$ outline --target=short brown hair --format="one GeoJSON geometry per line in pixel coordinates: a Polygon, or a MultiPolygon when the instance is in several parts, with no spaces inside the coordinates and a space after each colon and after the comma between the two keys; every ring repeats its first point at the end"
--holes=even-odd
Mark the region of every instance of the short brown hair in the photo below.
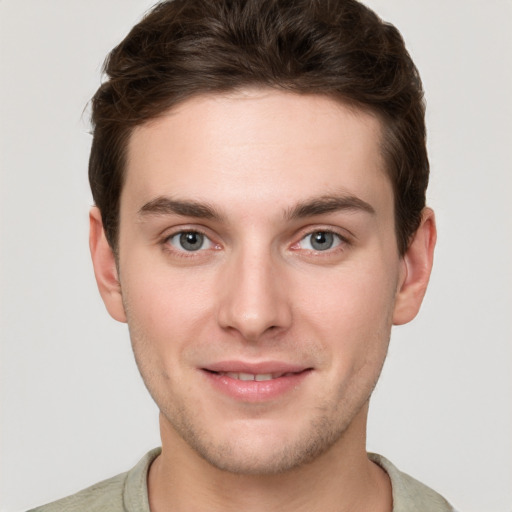
{"type": "Polygon", "coordinates": [[[159,3],[133,28],[127,36],[108,56],[104,68],[108,79],[101,85],[92,100],[93,139],[89,165],[89,178],[94,200],[101,212],[107,238],[112,248],[117,251],[119,209],[128,141],[133,128],[164,113],[178,103],[194,95],[229,91],[249,86],[271,87],[298,93],[327,95],[377,114],[383,125],[382,149],[394,193],[396,234],[400,253],[404,253],[421,220],[429,172],[429,164],[426,150],[423,93],[419,74],[406,49],[402,37],[395,27],[383,21],[371,10],[354,0],[173,0],[159,3]]]}

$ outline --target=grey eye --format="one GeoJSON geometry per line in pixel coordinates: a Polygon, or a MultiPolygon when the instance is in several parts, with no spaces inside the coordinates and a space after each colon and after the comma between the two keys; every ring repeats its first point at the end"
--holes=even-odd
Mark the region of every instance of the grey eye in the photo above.
{"type": "Polygon", "coordinates": [[[202,234],[195,232],[189,232],[187,233],[182,233],[180,236],[180,243],[182,247],[186,250],[191,251],[195,251],[200,249],[203,245],[204,237],[202,234]]]}
{"type": "Polygon", "coordinates": [[[206,249],[211,246],[211,242],[206,236],[201,233],[193,231],[187,231],[178,233],[169,238],[169,243],[177,249],[184,251],[191,252],[198,251],[202,249],[206,249]]]}
{"type": "Polygon", "coordinates": [[[329,249],[333,246],[334,238],[333,233],[325,232],[316,232],[311,235],[311,246],[316,250],[320,251],[329,249]]]}
{"type": "Polygon", "coordinates": [[[326,231],[317,231],[307,235],[302,239],[299,246],[303,249],[318,251],[325,251],[333,248],[340,244],[341,240],[340,236],[332,232],[326,231]]]}

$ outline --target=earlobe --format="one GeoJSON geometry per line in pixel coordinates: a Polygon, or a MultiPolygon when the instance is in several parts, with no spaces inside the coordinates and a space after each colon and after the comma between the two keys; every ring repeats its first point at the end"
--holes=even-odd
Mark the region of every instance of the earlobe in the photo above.
{"type": "Polygon", "coordinates": [[[434,212],[429,208],[425,208],[422,214],[421,224],[415,233],[409,247],[403,257],[404,273],[400,287],[397,293],[393,318],[393,324],[398,325],[404,324],[409,322],[417,315],[424,297],[430,276],[433,262],[433,255],[437,236],[434,212]]]}
{"type": "Polygon", "coordinates": [[[109,313],[114,319],[122,322],[126,322],[126,317],[123,304],[121,291],[114,253],[106,238],[103,227],[100,210],[96,207],[92,207],[89,216],[90,223],[89,244],[94,270],[96,280],[100,294],[109,313]]]}

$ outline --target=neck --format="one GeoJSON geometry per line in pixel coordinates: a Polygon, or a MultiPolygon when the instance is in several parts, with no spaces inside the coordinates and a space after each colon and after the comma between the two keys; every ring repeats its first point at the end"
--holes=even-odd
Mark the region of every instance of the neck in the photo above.
{"type": "Polygon", "coordinates": [[[265,511],[294,512],[336,512],[355,511],[390,512],[392,508],[391,487],[386,473],[367,458],[365,444],[367,406],[354,420],[342,437],[327,451],[312,462],[283,473],[263,475],[235,474],[216,468],[202,458],[181,439],[165,419],[161,417],[162,453],[151,466],[148,479],[150,507],[152,512],[217,511],[229,512],[243,510],[247,512],[265,511]]]}

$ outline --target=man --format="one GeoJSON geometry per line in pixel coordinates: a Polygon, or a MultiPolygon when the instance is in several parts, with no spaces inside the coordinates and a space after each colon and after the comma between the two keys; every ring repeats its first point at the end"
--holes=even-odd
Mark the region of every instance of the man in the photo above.
{"type": "Polygon", "coordinates": [[[95,205],[90,214],[90,247],[99,290],[111,317],[128,324],[135,357],[145,383],[160,410],[162,448],[148,453],[134,469],[39,510],[180,511],[215,510],[402,511],[447,511],[453,509],[439,494],[399,471],[383,457],[366,453],[365,436],[369,400],[385,359],[392,325],[408,323],[417,314],[429,279],[436,236],[434,213],[424,205],[429,166],[425,146],[424,109],[420,79],[397,30],[356,1],[300,0],[177,0],[158,4],[110,54],[105,68],[108,78],[93,98],[93,137],[89,173],[95,205]]]}

